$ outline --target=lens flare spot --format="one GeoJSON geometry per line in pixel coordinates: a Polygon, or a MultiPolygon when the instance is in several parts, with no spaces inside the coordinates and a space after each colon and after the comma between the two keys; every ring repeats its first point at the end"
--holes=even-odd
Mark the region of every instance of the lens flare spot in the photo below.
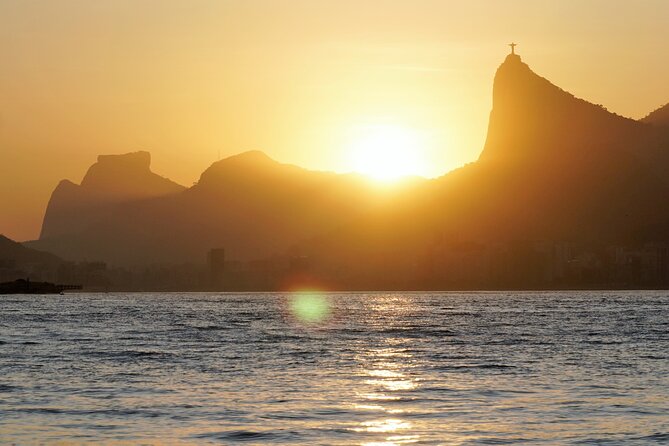
{"type": "Polygon", "coordinates": [[[291,310],[293,315],[299,320],[305,323],[311,324],[321,322],[327,318],[330,312],[330,306],[326,297],[319,294],[309,293],[299,293],[301,294],[294,295],[291,302],[291,310]]]}

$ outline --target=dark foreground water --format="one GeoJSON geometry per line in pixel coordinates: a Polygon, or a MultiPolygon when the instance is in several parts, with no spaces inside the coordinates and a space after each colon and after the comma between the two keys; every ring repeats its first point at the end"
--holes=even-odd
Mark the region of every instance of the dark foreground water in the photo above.
{"type": "Polygon", "coordinates": [[[82,443],[153,444],[203,443],[396,445],[405,444],[669,444],[669,292],[630,292],[386,294],[82,294],[59,296],[0,296],[0,442],[4,444],[82,443]]]}

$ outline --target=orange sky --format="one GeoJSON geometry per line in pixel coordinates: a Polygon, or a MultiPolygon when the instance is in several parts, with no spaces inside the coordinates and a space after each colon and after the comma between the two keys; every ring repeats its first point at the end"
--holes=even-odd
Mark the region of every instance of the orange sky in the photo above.
{"type": "Polygon", "coordinates": [[[58,1],[2,0],[0,8],[0,232],[20,241],[37,237],[50,192],[62,177],[78,182],[98,154],[150,150],[154,171],[189,186],[215,158],[257,148],[278,160],[320,170],[350,171],[354,168],[348,150],[355,129],[367,125],[388,125],[417,130],[428,137],[422,154],[430,163],[424,175],[437,176],[476,158],[482,148],[491,102],[492,76],[509,49],[504,45],[512,40],[519,42],[518,51],[534,70],[570,92],[626,116],[638,118],[669,101],[669,59],[665,48],[669,38],[669,1],[559,1],[333,0],[181,0],[62,0],[58,1]]]}

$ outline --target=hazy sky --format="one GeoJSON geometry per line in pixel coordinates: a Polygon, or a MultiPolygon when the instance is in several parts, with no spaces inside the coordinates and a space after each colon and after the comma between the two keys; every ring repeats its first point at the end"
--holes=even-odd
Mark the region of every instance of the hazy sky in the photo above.
{"type": "Polygon", "coordinates": [[[484,142],[494,72],[508,52],[507,42],[518,41],[518,52],[534,71],[571,92],[625,116],[638,118],[669,101],[669,1],[574,1],[318,0],[131,0],[0,0],[0,232],[20,240],[37,237],[48,196],[61,178],[78,182],[98,154],[148,150],[153,154],[153,170],[188,186],[218,157],[258,148],[278,160],[320,170],[350,171],[352,167],[349,150],[352,136],[360,126],[381,124],[413,129],[427,136],[423,151],[431,166],[427,175],[436,176],[477,158],[484,142]]]}

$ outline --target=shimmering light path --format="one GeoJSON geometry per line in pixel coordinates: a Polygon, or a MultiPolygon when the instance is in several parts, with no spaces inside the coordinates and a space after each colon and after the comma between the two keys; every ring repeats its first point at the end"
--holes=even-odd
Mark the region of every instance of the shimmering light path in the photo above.
{"type": "Polygon", "coordinates": [[[669,442],[669,292],[576,292],[570,293],[360,294],[90,294],[59,296],[4,296],[0,298],[0,442],[9,444],[78,443],[191,444],[195,443],[404,445],[411,444],[661,444],[669,442]]]}

